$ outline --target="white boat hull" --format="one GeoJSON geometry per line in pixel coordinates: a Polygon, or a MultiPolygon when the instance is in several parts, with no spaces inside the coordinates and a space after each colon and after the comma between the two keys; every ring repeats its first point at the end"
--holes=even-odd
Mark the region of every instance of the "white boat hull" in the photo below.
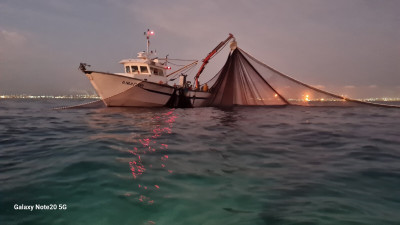
{"type": "MultiPolygon", "coordinates": [[[[174,93],[176,89],[170,85],[152,83],[129,77],[117,74],[92,71],[85,71],[86,76],[87,76],[98,94],[104,102],[106,106],[123,107],[162,107],[166,105],[174,93]]],[[[207,92],[191,91],[187,91],[183,93],[189,98],[190,102],[193,107],[199,107],[206,106],[208,97],[212,94],[207,92]]],[[[175,94],[179,95],[178,90],[175,94]]]]}
{"type": "Polygon", "coordinates": [[[142,81],[137,79],[115,74],[91,71],[86,71],[85,74],[89,79],[98,94],[106,105],[107,106],[125,106],[148,107],[160,107],[165,105],[175,89],[166,85],[161,85],[142,81]]]}
{"type": "Polygon", "coordinates": [[[189,98],[191,103],[193,107],[203,107],[207,106],[208,100],[211,94],[212,93],[207,92],[195,91],[188,91],[185,96],[189,98]]]}

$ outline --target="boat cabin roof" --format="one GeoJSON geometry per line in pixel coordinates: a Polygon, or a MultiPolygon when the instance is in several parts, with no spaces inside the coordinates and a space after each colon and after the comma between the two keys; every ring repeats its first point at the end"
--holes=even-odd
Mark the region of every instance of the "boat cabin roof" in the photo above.
{"type": "Polygon", "coordinates": [[[148,60],[146,59],[124,59],[119,62],[120,64],[133,63],[148,63],[148,60]]]}
{"type": "Polygon", "coordinates": [[[158,59],[149,60],[145,59],[124,59],[119,62],[119,63],[124,65],[125,66],[147,66],[154,67],[160,69],[165,70],[164,65],[160,63],[159,63],[158,59]]]}

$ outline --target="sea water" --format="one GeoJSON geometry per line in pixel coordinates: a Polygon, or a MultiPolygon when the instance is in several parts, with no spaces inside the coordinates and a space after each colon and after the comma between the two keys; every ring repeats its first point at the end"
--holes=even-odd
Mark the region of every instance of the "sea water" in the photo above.
{"type": "Polygon", "coordinates": [[[0,224],[130,224],[134,225],[205,224],[211,225],[230,224],[246,225],[263,224],[364,224],[400,224],[400,109],[372,107],[250,107],[175,109],[163,108],[102,108],[51,110],[54,106],[79,103],[74,101],[50,100],[0,100],[0,224]]]}

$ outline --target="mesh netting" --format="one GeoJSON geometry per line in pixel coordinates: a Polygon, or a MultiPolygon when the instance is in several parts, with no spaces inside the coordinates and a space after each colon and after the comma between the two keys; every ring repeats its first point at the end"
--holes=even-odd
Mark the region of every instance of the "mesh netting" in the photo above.
{"type": "Polygon", "coordinates": [[[388,106],[386,105],[381,105],[344,98],[344,97],[323,91],[305,84],[279,72],[259,61],[241,49],[237,47],[229,56],[224,66],[207,84],[210,88],[212,95],[209,102],[210,106],[256,105],[291,105],[314,106],[352,106],[362,104],[366,104],[380,106],[388,106]]]}
{"type": "Polygon", "coordinates": [[[213,94],[210,100],[210,105],[219,106],[242,105],[286,105],[287,103],[285,99],[280,96],[252,66],[248,61],[238,50],[235,50],[228,58],[227,62],[219,73],[215,82],[212,86],[211,90],[213,94]]]}

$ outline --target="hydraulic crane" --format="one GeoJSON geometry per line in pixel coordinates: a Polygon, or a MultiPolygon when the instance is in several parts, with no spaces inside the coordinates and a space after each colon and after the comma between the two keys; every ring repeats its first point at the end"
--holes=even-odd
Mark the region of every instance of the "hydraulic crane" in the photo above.
{"type": "Polygon", "coordinates": [[[195,90],[198,90],[199,88],[199,83],[198,79],[200,75],[203,71],[206,65],[209,61],[221,48],[225,46],[228,41],[234,38],[234,37],[230,32],[228,38],[217,45],[202,61],[203,62],[200,68],[195,77],[195,90]]]}

